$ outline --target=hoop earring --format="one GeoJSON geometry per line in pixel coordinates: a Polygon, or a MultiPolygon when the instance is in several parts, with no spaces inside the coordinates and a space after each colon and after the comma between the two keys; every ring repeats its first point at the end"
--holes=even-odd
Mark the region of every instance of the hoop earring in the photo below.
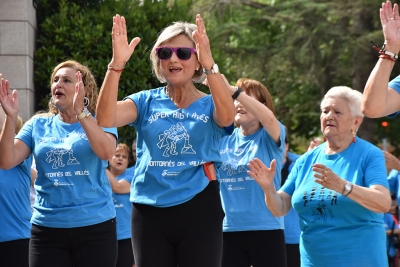
{"type": "Polygon", "coordinates": [[[87,108],[89,106],[90,102],[89,97],[88,99],[85,95],[84,100],[84,108],[87,108]]]}
{"type": "Polygon", "coordinates": [[[353,142],[356,143],[356,133],[355,129],[351,129],[353,138],[353,142]]]}
{"type": "Polygon", "coordinates": [[[53,103],[53,99],[51,96],[50,100],[50,104],[54,107],[57,108],[55,104],[53,103]]]}

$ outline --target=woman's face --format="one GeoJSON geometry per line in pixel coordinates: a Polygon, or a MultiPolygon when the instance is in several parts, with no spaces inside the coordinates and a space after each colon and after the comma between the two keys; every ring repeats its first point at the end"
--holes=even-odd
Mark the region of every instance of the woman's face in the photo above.
{"type": "Polygon", "coordinates": [[[352,129],[356,130],[356,119],[352,117],[351,112],[349,105],[346,100],[339,97],[329,97],[324,101],[320,118],[321,124],[321,130],[326,137],[340,136],[352,135],[352,129]]]}
{"type": "Polygon", "coordinates": [[[53,104],[57,106],[57,108],[61,110],[65,110],[73,107],[73,102],[75,91],[75,87],[77,80],[75,75],[77,71],[73,68],[65,67],[58,70],[54,76],[54,80],[52,81],[51,92],[53,100],[53,104]]]}
{"type": "Polygon", "coordinates": [[[121,172],[121,173],[125,171],[128,166],[128,156],[129,156],[125,150],[123,149],[117,149],[115,154],[111,159],[109,162],[111,172],[112,171],[121,172]]]}
{"type": "MultiPolygon", "coordinates": [[[[159,61],[161,73],[169,84],[176,85],[184,84],[192,80],[195,70],[199,68],[200,66],[195,53],[192,53],[191,58],[187,60],[182,60],[177,57],[176,53],[173,53],[171,59],[161,60],[159,61]]],[[[161,44],[160,47],[168,47],[175,48],[184,47],[195,48],[193,43],[185,34],[181,34],[168,41],[161,44]]]]}
{"type": "MultiPolygon", "coordinates": [[[[235,122],[242,127],[247,128],[248,128],[257,124],[261,126],[260,122],[259,122],[253,114],[247,111],[245,107],[237,100],[235,100],[234,102],[235,110],[236,108],[235,122]]],[[[256,98],[253,94],[249,94],[249,96],[256,99],[256,98]]],[[[242,94],[247,94],[244,92],[242,92],[242,94]]]]}

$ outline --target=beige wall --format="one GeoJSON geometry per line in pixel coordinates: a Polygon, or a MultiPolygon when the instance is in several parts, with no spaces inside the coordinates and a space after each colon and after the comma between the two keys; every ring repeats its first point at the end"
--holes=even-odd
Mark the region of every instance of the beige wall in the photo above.
{"type": "Polygon", "coordinates": [[[0,71],[5,79],[9,80],[11,89],[17,89],[20,108],[20,115],[24,122],[34,114],[34,98],[33,69],[33,59],[35,46],[36,32],[37,27],[36,22],[36,10],[33,4],[33,0],[0,0],[0,71]]]}

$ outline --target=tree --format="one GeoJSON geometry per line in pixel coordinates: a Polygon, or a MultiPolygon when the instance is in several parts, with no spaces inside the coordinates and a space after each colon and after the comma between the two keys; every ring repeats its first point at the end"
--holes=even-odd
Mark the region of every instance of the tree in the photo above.
{"type": "MultiPolygon", "coordinates": [[[[194,17],[187,14],[191,4],[191,0],[184,1],[118,0],[107,0],[99,1],[95,4],[91,1],[77,0],[73,1],[63,0],[59,2],[38,0],[38,17],[42,18],[39,28],[38,48],[35,53],[35,86],[39,104],[37,109],[46,109],[49,96],[49,77],[54,67],[59,63],[68,59],[74,59],[89,66],[94,74],[98,85],[100,87],[112,55],[111,35],[112,17],[118,13],[125,16],[127,22],[128,36],[131,39],[136,36],[140,37],[142,41],[137,47],[134,54],[126,65],[119,86],[119,99],[136,92],[160,86],[159,82],[153,77],[149,56],[149,52],[160,31],[178,18],[181,20],[194,21],[194,17]]],[[[131,143],[135,135],[132,127],[122,127],[118,129],[120,142],[131,143]]]]}
{"type": "MultiPolygon", "coordinates": [[[[333,86],[346,85],[362,92],[367,79],[379,56],[368,41],[383,42],[379,17],[379,3],[371,0],[359,0],[355,1],[339,0],[335,1],[325,0],[290,0],[262,1],[237,0],[225,1],[203,0],[198,2],[195,8],[207,13],[206,22],[210,28],[208,32],[212,37],[213,48],[223,71],[231,82],[244,76],[262,81],[269,89],[274,99],[278,118],[288,127],[290,132],[307,140],[320,134],[319,112],[319,103],[325,93],[333,86]]],[[[375,131],[379,129],[380,122],[366,118],[358,135],[372,142],[378,141],[375,131]]]]}

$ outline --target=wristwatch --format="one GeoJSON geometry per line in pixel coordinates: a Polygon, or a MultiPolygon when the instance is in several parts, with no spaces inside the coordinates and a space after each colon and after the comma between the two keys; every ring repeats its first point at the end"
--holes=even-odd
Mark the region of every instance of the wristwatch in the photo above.
{"type": "Polygon", "coordinates": [[[90,111],[86,108],[88,107],[84,107],[83,111],[82,112],[82,113],[77,116],[76,116],[79,121],[82,120],[82,119],[87,117],[91,115],[90,111]]]}
{"type": "Polygon", "coordinates": [[[215,63],[214,63],[211,68],[210,70],[205,70],[207,69],[203,68],[203,72],[207,75],[210,74],[214,74],[219,73],[219,68],[217,64],[215,63]]]}
{"type": "Polygon", "coordinates": [[[345,197],[350,194],[353,188],[353,184],[352,183],[347,181],[346,185],[344,187],[344,191],[342,195],[345,197]]]}

